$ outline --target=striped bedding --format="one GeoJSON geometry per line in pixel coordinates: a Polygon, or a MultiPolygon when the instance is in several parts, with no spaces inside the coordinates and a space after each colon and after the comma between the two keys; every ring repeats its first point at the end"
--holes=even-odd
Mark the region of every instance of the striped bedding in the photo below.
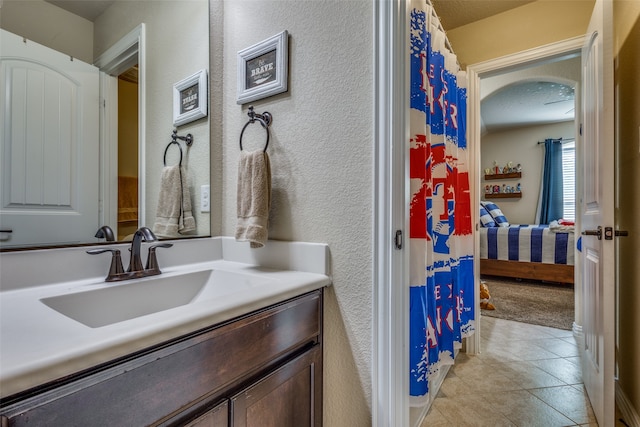
{"type": "Polygon", "coordinates": [[[558,233],[551,231],[547,225],[512,225],[508,227],[480,227],[480,258],[513,261],[546,263],[547,264],[561,264],[574,265],[574,233],[558,233]]]}

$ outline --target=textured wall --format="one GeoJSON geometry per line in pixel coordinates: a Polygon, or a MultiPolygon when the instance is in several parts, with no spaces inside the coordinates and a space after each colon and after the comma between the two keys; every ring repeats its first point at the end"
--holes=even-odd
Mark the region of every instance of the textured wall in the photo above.
{"type": "MultiPolygon", "coordinates": [[[[173,127],[173,84],[196,72],[209,67],[208,20],[208,0],[163,1],[159,2],[118,0],[94,22],[94,54],[98,56],[141,23],[146,23],[147,50],[146,59],[146,163],[145,167],[146,189],[146,225],[152,225],[155,218],[164,151],[171,138],[173,127]]],[[[187,166],[194,211],[198,235],[210,235],[210,215],[219,215],[219,206],[212,205],[212,214],[200,212],[199,204],[200,186],[210,182],[209,119],[206,117],[179,127],[179,134],[193,133],[195,142],[189,149],[183,144],[184,157],[183,164],[187,166]]],[[[167,157],[167,164],[176,164],[180,153],[173,146],[167,157]]]]}
{"type": "Polygon", "coordinates": [[[479,21],[453,29],[447,35],[463,67],[480,62],[581,35],[585,33],[594,4],[594,0],[556,0],[552,1],[536,1],[525,5],[479,21]]]}
{"type": "MultiPolygon", "coordinates": [[[[373,127],[373,80],[371,71],[373,64],[373,3],[368,0],[338,1],[235,1],[224,2],[224,74],[222,159],[223,163],[222,214],[222,235],[234,235],[236,220],[236,189],[240,131],[247,120],[247,107],[236,105],[236,55],[238,51],[261,41],[286,29],[290,34],[290,76],[288,92],[251,103],[257,112],[270,111],[274,116],[268,153],[272,164],[273,199],[270,220],[270,239],[328,242],[331,252],[333,283],[326,294],[324,332],[324,423],[328,426],[370,426],[372,291],[373,127]]],[[[261,149],[264,143],[264,132],[257,123],[246,130],[243,145],[246,150],[261,149]]]]}
{"type": "Polygon", "coordinates": [[[522,184],[522,199],[486,199],[489,201],[497,203],[509,221],[514,224],[535,224],[535,216],[538,202],[544,155],[544,147],[536,143],[547,138],[573,138],[575,134],[575,125],[574,121],[558,123],[517,128],[483,135],[481,141],[481,166],[482,170],[493,165],[493,161],[497,160],[499,165],[503,166],[511,160],[514,164],[520,163],[523,168],[521,179],[511,180],[481,180],[482,189],[486,185],[513,185],[519,182],[522,184]]]}
{"type": "Polygon", "coordinates": [[[614,1],[614,25],[617,50],[615,78],[616,84],[616,140],[618,180],[616,219],[616,225],[619,229],[629,231],[631,237],[618,238],[619,247],[617,252],[619,259],[618,282],[618,344],[617,355],[619,383],[624,393],[634,407],[636,414],[640,414],[640,338],[640,272],[638,265],[640,249],[640,186],[640,82],[638,78],[640,63],[640,1],[614,1]]]}
{"type": "Polygon", "coordinates": [[[0,5],[0,27],[6,30],[58,51],[79,59],[89,64],[93,63],[93,23],[89,21],[42,0],[1,0],[0,5]]]}

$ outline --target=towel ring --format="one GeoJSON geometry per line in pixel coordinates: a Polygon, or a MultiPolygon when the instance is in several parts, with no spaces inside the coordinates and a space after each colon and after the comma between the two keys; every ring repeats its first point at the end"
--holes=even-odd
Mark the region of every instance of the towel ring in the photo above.
{"type": "Polygon", "coordinates": [[[164,166],[167,166],[166,158],[167,152],[170,146],[174,144],[176,144],[178,147],[180,151],[180,160],[178,165],[181,166],[183,155],[182,149],[179,142],[175,141],[173,141],[169,143],[165,149],[163,161],[164,161],[164,166]]]}
{"type": "Polygon", "coordinates": [[[171,145],[176,144],[180,151],[180,159],[179,166],[181,166],[183,155],[182,147],[178,141],[179,140],[185,141],[186,144],[189,148],[193,143],[193,137],[190,133],[185,136],[177,136],[177,129],[174,129],[172,133],[172,140],[165,149],[163,160],[165,167],[166,165],[166,157],[168,149],[171,145]]]}
{"type": "Polygon", "coordinates": [[[243,150],[242,143],[242,139],[244,132],[248,126],[256,121],[258,121],[266,131],[266,142],[264,147],[263,152],[266,152],[269,142],[270,135],[269,128],[272,121],[272,115],[268,112],[264,112],[263,114],[255,113],[253,106],[250,105],[248,115],[250,119],[244,126],[242,129],[239,140],[240,146],[240,150],[243,150]]]}

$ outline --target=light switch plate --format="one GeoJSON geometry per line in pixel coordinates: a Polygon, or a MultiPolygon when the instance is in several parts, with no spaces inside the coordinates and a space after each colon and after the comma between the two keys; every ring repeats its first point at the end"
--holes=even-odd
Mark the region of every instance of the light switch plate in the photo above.
{"type": "Polygon", "coordinates": [[[210,185],[202,185],[201,188],[201,195],[200,200],[201,212],[210,212],[210,185]]]}

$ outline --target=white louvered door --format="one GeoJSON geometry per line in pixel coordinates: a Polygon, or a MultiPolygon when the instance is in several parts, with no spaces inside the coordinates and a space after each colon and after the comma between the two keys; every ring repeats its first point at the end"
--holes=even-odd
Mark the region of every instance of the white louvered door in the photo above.
{"type": "Polygon", "coordinates": [[[18,246],[40,244],[65,244],[90,241],[98,228],[99,200],[99,73],[96,67],[2,30],[1,36],[0,77],[2,106],[0,104],[0,174],[0,229],[11,229],[12,233],[0,233],[0,246],[18,246]]]}

